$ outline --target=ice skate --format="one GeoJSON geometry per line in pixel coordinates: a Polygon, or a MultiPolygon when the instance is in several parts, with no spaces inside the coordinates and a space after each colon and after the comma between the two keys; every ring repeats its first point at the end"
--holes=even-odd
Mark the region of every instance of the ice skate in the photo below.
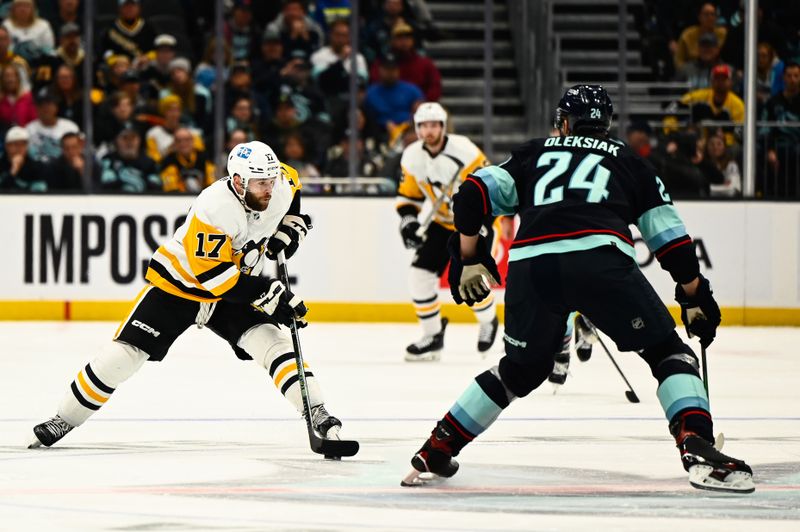
{"type": "Polygon", "coordinates": [[[57,415],[42,423],[37,425],[33,429],[34,437],[28,446],[29,450],[43,446],[50,447],[61,439],[74,428],[60,417],[57,415]]]}
{"type": "Polygon", "coordinates": [[[752,477],[752,469],[743,461],[728,456],[720,452],[724,441],[721,434],[716,447],[695,433],[684,429],[682,421],[672,425],[670,429],[676,441],[684,468],[689,474],[689,481],[692,486],[698,489],[737,493],[752,493],[755,489],[752,477]]]}
{"type": "Polygon", "coordinates": [[[448,318],[441,318],[441,330],[436,334],[430,336],[426,335],[420,340],[407,346],[405,358],[406,361],[438,361],[444,344],[443,340],[446,327],[448,323],[448,318]]]}
{"type": "Polygon", "coordinates": [[[332,439],[339,439],[338,435],[342,425],[341,421],[337,418],[331,415],[325,408],[324,404],[322,404],[311,407],[311,416],[312,426],[323,438],[332,439]]]}
{"type": "Polygon", "coordinates": [[[484,353],[490,349],[495,340],[499,326],[499,321],[496,315],[491,322],[480,324],[477,348],[479,352],[484,353]]]}
{"type": "Polygon", "coordinates": [[[401,482],[401,486],[407,487],[422,486],[446,478],[452,477],[459,470],[459,464],[452,457],[458,454],[457,450],[467,444],[466,440],[462,442],[455,441],[458,436],[452,428],[447,426],[444,422],[440,421],[427,441],[411,460],[412,469],[401,482]],[[452,446],[455,442],[457,447],[452,446]]]}
{"type": "Polygon", "coordinates": [[[592,350],[592,344],[598,340],[592,324],[584,315],[578,315],[575,319],[574,324],[576,352],[578,359],[582,362],[586,362],[591,358],[592,350]]]}
{"type": "Polygon", "coordinates": [[[568,375],[568,372],[570,360],[570,354],[569,347],[555,355],[554,360],[555,362],[554,367],[548,379],[554,386],[554,394],[558,391],[559,387],[564,384],[568,375]]]}

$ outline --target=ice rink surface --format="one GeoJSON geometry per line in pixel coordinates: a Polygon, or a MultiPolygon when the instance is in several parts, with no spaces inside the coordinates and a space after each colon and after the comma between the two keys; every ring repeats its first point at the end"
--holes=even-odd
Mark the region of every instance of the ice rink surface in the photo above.
{"type": "Polygon", "coordinates": [[[275,390],[265,370],[236,359],[230,349],[209,331],[192,329],[177,341],[164,363],[149,363],[119,388],[103,409],[51,449],[24,450],[32,425],[54,414],[58,401],[80,368],[106,344],[116,328],[116,323],[22,323],[0,322],[0,530],[81,530],[158,531],[181,530],[399,530],[430,531],[525,530],[800,530],[800,329],[723,328],[709,351],[710,396],[716,431],[726,433],[725,453],[747,460],[755,471],[756,493],[736,496],[691,489],[655,395],[656,382],[636,354],[614,354],[643,402],[631,405],[624,396],[625,386],[598,345],[589,363],[573,362],[568,383],[555,396],[548,382],[528,397],[513,403],[493,426],[460,454],[461,471],[452,479],[435,487],[401,488],[398,481],[409,471],[409,459],[474,376],[498,361],[500,341],[485,360],[475,350],[477,325],[450,325],[442,362],[416,365],[402,362],[403,347],[420,333],[413,325],[313,324],[302,332],[303,351],[326,392],[328,409],[344,421],[343,435],[361,441],[361,453],[341,462],[327,461],[309,451],[303,422],[275,390]]]}

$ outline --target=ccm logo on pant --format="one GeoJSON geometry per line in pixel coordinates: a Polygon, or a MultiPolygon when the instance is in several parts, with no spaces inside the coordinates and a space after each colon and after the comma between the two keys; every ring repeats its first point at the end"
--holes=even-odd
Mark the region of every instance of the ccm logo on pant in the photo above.
{"type": "Polygon", "coordinates": [[[150,326],[138,320],[133,320],[131,323],[132,326],[139,328],[144,331],[148,333],[153,335],[154,337],[158,337],[161,333],[150,326]]]}

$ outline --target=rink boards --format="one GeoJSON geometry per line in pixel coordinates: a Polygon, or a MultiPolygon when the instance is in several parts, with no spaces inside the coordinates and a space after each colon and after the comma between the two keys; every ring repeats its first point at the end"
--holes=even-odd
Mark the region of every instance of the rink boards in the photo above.
{"type": "MultiPolygon", "coordinates": [[[[0,215],[4,229],[4,256],[0,266],[5,283],[0,298],[0,319],[120,319],[143,284],[146,267],[152,251],[180,225],[194,198],[187,196],[1,196],[0,215]]],[[[296,290],[309,304],[312,319],[320,321],[414,321],[405,278],[413,253],[403,248],[398,231],[398,219],[392,198],[320,198],[303,198],[303,210],[312,215],[314,227],[289,266],[296,281],[296,290]]],[[[800,248],[800,205],[789,203],[747,202],[678,202],[677,207],[696,242],[702,270],[710,278],[727,325],[800,325],[800,248]]],[[[640,239],[636,243],[639,265],[671,308],[674,284],[640,239]]],[[[455,321],[471,321],[469,310],[446,303],[443,311],[455,321]]],[[[441,290],[443,301],[451,301],[446,287],[441,290]]]]}

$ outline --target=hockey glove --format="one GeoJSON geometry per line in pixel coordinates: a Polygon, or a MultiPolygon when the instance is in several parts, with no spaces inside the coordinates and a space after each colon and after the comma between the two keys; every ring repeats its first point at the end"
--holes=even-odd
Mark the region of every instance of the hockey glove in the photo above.
{"type": "Polygon", "coordinates": [[[424,244],[424,238],[420,237],[417,232],[420,228],[420,224],[416,216],[410,215],[405,215],[401,218],[400,231],[405,247],[409,249],[418,249],[424,244]]]}
{"type": "Polygon", "coordinates": [[[287,214],[284,218],[276,231],[267,243],[266,255],[271,260],[276,260],[279,252],[283,250],[287,260],[294,254],[312,226],[311,219],[308,215],[302,214],[295,215],[291,214],[287,214]]]}
{"type": "Polygon", "coordinates": [[[699,337],[702,346],[707,347],[713,342],[717,328],[721,322],[721,313],[718,305],[713,296],[709,281],[699,274],[699,284],[694,296],[688,296],[680,283],[676,285],[675,298],[681,307],[681,318],[686,328],[687,333],[690,338],[694,336],[699,337]]]}
{"type": "Polygon", "coordinates": [[[460,235],[457,231],[450,236],[447,247],[451,258],[448,280],[452,296],[457,304],[464,303],[471,306],[485,299],[491,292],[491,287],[500,285],[500,275],[496,264],[488,249],[487,242],[483,236],[478,237],[476,256],[468,259],[462,259],[461,254],[460,235]]]}
{"type": "Polygon", "coordinates": [[[273,315],[274,319],[284,326],[290,327],[293,318],[298,328],[303,328],[309,324],[304,317],[307,313],[307,308],[302,300],[290,291],[286,290],[281,297],[278,305],[273,315]]]}
{"type": "Polygon", "coordinates": [[[281,300],[281,296],[286,290],[285,286],[278,280],[270,280],[266,290],[251,303],[253,307],[269,315],[273,315],[276,311],[281,300]]]}

